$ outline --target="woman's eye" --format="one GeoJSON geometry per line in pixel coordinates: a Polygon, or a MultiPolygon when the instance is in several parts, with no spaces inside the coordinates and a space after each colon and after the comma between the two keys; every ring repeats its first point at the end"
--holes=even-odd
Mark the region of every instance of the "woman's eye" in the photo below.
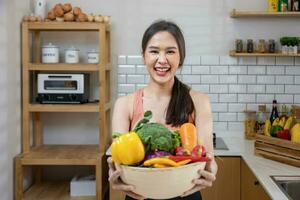
{"type": "Polygon", "coordinates": [[[174,54],[176,52],[174,51],[167,51],[167,54],[174,54]]]}
{"type": "Polygon", "coordinates": [[[159,52],[155,50],[151,50],[150,53],[153,54],[157,54],[159,52]]]}

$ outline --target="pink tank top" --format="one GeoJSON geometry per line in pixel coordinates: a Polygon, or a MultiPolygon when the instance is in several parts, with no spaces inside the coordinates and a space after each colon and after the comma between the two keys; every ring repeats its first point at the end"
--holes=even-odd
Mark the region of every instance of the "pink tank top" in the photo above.
{"type": "MultiPolygon", "coordinates": [[[[134,95],[134,99],[133,112],[131,121],[130,130],[134,129],[135,126],[138,121],[142,118],[144,114],[143,103],[143,98],[144,88],[142,88],[138,90],[132,95],[134,95]]],[[[171,130],[175,130],[179,128],[178,127],[174,127],[171,125],[167,125],[165,126],[171,130]]],[[[189,118],[189,122],[191,123],[195,123],[191,115],[189,118]]]]}

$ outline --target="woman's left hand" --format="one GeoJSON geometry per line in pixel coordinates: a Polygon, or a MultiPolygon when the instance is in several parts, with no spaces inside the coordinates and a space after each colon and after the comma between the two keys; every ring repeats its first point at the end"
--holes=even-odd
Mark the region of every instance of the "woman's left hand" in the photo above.
{"type": "MultiPolygon", "coordinates": [[[[207,187],[211,187],[213,182],[216,178],[216,175],[218,167],[214,159],[210,160],[212,161],[207,162],[205,169],[206,170],[199,170],[198,173],[200,174],[200,178],[192,180],[195,185],[193,188],[185,192],[184,193],[181,197],[184,197],[190,195],[207,187]]],[[[210,157],[209,155],[208,157],[210,157]]]]}

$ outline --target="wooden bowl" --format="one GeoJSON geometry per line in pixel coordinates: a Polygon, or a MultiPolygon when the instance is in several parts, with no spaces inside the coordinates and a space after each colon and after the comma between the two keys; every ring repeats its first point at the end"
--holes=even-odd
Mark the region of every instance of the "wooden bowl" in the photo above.
{"type": "Polygon", "coordinates": [[[147,198],[156,199],[167,199],[176,197],[182,195],[186,191],[192,188],[194,185],[192,182],[193,179],[199,178],[198,170],[202,170],[205,168],[206,162],[198,162],[178,167],[158,168],[152,168],[134,167],[130,166],[120,165],[122,171],[121,175],[121,179],[127,184],[135,186],[134,192],[143,196],[147,198]]]}

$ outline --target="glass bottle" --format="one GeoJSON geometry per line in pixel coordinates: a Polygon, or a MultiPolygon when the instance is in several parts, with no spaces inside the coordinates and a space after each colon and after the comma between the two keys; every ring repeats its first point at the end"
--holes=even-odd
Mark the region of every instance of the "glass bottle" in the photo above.
{"type": "Polygon", "coordinates": [[[278,114],[277,105],[277,101],[275,100],[273,100],[272,111],[271,112],[270,119],[271,125],[275,119],[279,116],[278,114]]]}
{"type": "Polygon", "coordinates": [[[253,53],[254,49],[253,39],[252,41],[252,39],[248,39],[247,42],[247,52],[249,53],[253,53]]]}
{"type": "Polygon", "coordinates": [[[261,53],[265,53],[265,40],[264,39],[260,39],[258,45],[258,52],[261,53]]]}
{"type": "Polygon", "coordinates": [[[236,53],[241,53],[243,50],[243,41],[241,39],[237,39],[235,43],[236,47],[236,53]]]}
{"type": "Polygon", "coordinates": [[[270,39],[269,41],[268,48],[268,52],[271,53],[275,53],[275,40],[274,39],[270,39]]]}

